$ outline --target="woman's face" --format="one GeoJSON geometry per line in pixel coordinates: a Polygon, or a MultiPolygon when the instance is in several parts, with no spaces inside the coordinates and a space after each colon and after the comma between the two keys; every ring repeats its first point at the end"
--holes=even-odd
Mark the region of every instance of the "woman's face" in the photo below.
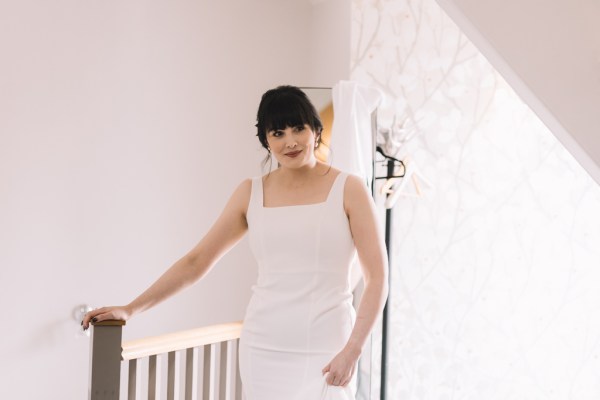
{"type": "Polygon", "coordinates": [[[316,135],[312,130],[308,124],[292,127],[287,127],[284,129],[268,131],[266,137],[271,152],[282,166],[294,168],[314,163],[316,160],[314,152],[316,141],[316,135]]]}

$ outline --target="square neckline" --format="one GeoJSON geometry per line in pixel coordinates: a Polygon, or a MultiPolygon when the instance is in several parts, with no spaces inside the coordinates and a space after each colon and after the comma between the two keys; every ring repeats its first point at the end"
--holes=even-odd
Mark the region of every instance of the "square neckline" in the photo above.
{"type": "Polygon", "coordinates": [[[343,173],[342,171],[339,171],[337,176],[334,178],[333,182],[330,187],[326,198],[324,201],[315,203],[303,204],[288,205],[280,206],[272,206],[268,207],[264,205],[264,196],[263,177],[261,176],[259,177],[260,187],[260,192],[261,196],[260,203],[262,209],[280,209],[285,208],[304,207],[317,206],[325,204],[328,202],[330,198],[337,181],[343,173]]]}

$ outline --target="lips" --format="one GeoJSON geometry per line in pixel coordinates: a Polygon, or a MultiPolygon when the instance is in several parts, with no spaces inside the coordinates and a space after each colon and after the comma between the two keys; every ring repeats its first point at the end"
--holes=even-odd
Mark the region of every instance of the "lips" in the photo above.
{"type": "Polygon", "coordinates": [[[300,151],[302,150],[297,150],[299,151],[296,151],[285,153],[286,156],[291,157],[295,157],[302,152],[300,151]]]}

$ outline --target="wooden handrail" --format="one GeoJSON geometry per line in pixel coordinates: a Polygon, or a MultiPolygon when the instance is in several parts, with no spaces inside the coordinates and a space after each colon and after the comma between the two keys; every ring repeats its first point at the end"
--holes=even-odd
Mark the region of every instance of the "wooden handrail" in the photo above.
{"type": "Polygon", "coordinates": [[[91,322],[91,325],[98,326],[125,326],[126,324],[126,322],[121,320],[105,320],[103,321],[95,322],[91,322]]]}
{"type": "Polygon", "coordinates": [[[243,321],[234,322],[214,325],[190,330],[182,331],[151,337],[133,340],[122,343],[122,360],[130,360],[175,351],[237,339],[240,337],[243,321]]]}
{"type": "Polygon", "coordinates": [[[111,320],[93,323],[94,327],[91,331],[90,381],[88,396],[88,400],[113,400],[118,398],[121,391],[121,366],[123,361],[128,361],[128,371],[127,388],[129,399],[137,398],[139,389],[138,376],[140,359],[148,358],[148,374],[147,381],[149,398],[153,398],[160,385],[160,369],[157,357],[162,354],[168,355],[167,370],[167,399],[179,398],[179,388],[178,379],[181,375],[185,383],[185,399],[195,397],[198,389],[196,382],[199,365],[203,365],[201,381],[204,399],[212,393],[216,398],[241,399],[241,383],[237,361],[238,342],[242,328],[242,321],[227,323],[124,342],[122,340],[122,332],[125,321],[111,320]],[[185,349],[185,376],[181,374],[178,352],[185,349]],[[198,359],[199,347],[203,347],[201,359],[198,359]]]}

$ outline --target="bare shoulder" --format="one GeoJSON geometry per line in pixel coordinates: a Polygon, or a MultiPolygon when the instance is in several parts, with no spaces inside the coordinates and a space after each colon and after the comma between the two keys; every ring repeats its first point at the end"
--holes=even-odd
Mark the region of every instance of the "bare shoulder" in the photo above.
{"type": "Polygon", "coordinates": [[[239,183],[233,192],[228,202],[227,207],[233,212],[240,213],[245,216],[248,208],[248,205],[250,201],[252,185],[252,178],[246,178],[239,183]]]}
{"type": "Polygon", "coordinates": [[[366,186],[363,179],[357,175],[349,173],[346,175],[348,175],[346,181],[346,187],[350,182],[350,185],[355,185],[353,186],[362,185],[363,187],[367,187],[366,186]]]}
{"type": "Polygon", "coordinates": [[[237,186],[233,192],[232,197],[250,198],[251,191],[252,185],[252,178],[246,178],[241,181],[237,186]]]}
{"type": "Polygon", "coordinates": [[[252,178],[244,178],[238,185],[235,191],[239,190],[248,195],[249,196],[251,192],[252,182],[252,178]]]}
{"type": "Polygon", "coordinates": [[[364,181],[361,177],[349,173],[344,186],[344,208],[348,217],[354,212],[360,212],[371,207],[372,198],[364,181]]]}
{"type": "Polygon", "coordinates": [[[363,179],[356,175],[352,174],[348,174],[345,184],[344,189],[344,198],[348,197],[359,196],[364,194],[368,194],[367,187],[363,179]]]}

